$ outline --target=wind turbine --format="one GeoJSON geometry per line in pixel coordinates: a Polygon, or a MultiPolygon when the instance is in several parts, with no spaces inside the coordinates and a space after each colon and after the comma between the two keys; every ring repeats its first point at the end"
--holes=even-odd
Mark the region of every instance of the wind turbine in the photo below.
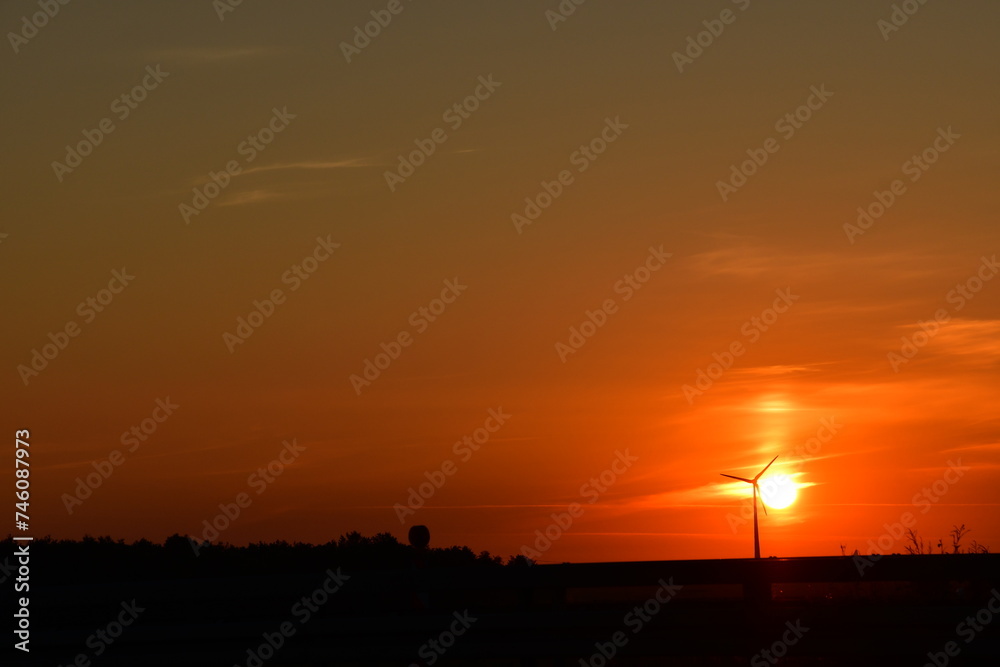
{"type": "MultiPolygon", "coordinates": [[[[759,560],[760,554],[757,506],[758,480],[778,457],[777,454],[765,468],[752,479],[748,479],[740,477],[724,474],[720,475],[752,484],[753,488],[753,511],[754,533],[754,557],[759,560]]],[[[761,497],[761,505],[767,515],[766,507],[761,497]]]]}

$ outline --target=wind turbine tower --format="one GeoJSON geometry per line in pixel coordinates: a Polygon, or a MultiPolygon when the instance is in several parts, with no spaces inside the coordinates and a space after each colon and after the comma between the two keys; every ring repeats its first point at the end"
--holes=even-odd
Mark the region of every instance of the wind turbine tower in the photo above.
{"type": "MultiPolygon", "coordinates": [[[[753,486],[753,515],[754,537],[754,559],[760,559],[759,533],[758,524],[757,504],[759,487],[757,482],[770,466],[778,458],[777,454],[766,467],[752,479],[744,478],[726,474],[720,474],[726,477],[749,483],[753,486]]],[[[761,506],[764,510],[766,516],[767,510],[761,497],[761,506]]]]}

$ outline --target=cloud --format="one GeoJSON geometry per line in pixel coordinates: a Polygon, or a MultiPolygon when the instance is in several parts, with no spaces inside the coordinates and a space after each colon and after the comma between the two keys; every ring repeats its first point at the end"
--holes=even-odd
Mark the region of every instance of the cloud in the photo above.
{"type": "Polygon", "coordinates": [[[842,277],[845,271],[855,270],[880,279],[907,282],[922,277],[937,275],[947,275],[948,269],[939,252],[933,253],[930,248],[925,254],[912,250],[870,254],[846,255],[840,252],[814,251],[763,244],[750,240],[726,237],[721,246],[677,260],[693,272],[709,276],[725,276],[745,278],[757,277],[767,274],[800,274],[811,279],[824,274],[836,278],[842,277]]]}
{"type": "MultiPolygon", "coordinates": [[[[979,362],[1000,358],[1000,320],[978,320],[954,319],[942,325],[928,344],[927,351],[937,354],[955,356],[975,356],[979,362]]],[[[914,332],[921,330],[920,324],[912,324],[904,328],[914,332]]]]}
{"type": "MultiPolygon", "coordinates": [[[[308,184],[297,181],[287,191],[273,188],[258,188],[228,193],[226,197],[219,202],[218,206],[237,206],[268,201],[294,199],[328,192],[328,186],[320,184],[308,184]]],[[[319,160],[279,163],[254,167],[239,172],[234,179],[235,183],[237,177],[258,173],[303,170],[317,171],[379,166],[383,164],[370,157],[358,157],[333,160],[319,160]]],[[[196,187],[206,181],[203,176],[193,183],[196,187]]]]}
{"type": "Polygon", "coordinates": [[[942,450],[942,453],[968,451],[991,452],[996,452],[1000,453],[1000,443],[990,443],[988,444],[965,445],[942,450]]]}
{"type": "Polygon", "coordinates": [[[288,198],[289,194],[271,190],[259,189],[232,193],[217,205],[222,206],[235,206],[279,199],[288,198]]]}
{"type": "Polygon", "coordinates": [[[359,157],[355,158],[345,158],[334,160],[324,160],[302,161],[290,163],[281,163],[244,169],[239,175],[244,175],[268,171],[293,170],[323,170],[365,167],[383,166],[387,164],[372,157],[359,157]]]}
{"type": "Polygon", "coordinates": [[[817,366],[829,365],[833,362],[823,362],[804,365],[776,365],[742,368],[734,368],[730,370],[730,374],[736,376],[767,377],[796,374],[806,372],[815,372],[819,370],[817,366]]]}

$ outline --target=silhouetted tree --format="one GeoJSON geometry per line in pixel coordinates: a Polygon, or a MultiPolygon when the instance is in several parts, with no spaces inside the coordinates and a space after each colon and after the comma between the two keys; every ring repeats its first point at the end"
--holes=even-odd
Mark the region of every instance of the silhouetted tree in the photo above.
{"type": "MultiPolygon", "coordinates": [[[[913,528],[906,530],[906,537],[908,542],[905,546],[906,553],[912,555],[929,554],[933,553],[933,543],[925,545],[924,541],[913,528]]],[[[954,525],[950,533],[952,544],[951,554],[958,554],[963,553],[961,545],[962,539],[972,530],[966,528],[965,524],[954,525]]],[[[989,553],[988,547],[973,541],[972,546],[964,553],[989,553]]],[[[944,554],[944,544],[942,538],[938,543],[939,553],[944,554]]]]}
{"type": "Polygon", "coordinates": [[[910,543],[905,546],[907,553],[913,555],[918,555],[924,553],[924,544],[923,539],[918,537],[917,533],[912,528],[908,528],[906,531],[907,538],[910,543]]]}
{"type": "Polygon", "coordinates": [[[950,532],[952,539],[952,546],[953,550],[952,553],[960,553],[960,544],[962,539],[970,530],[966,529],[965,524],[960,525],[962,526],[953,526],[953,530],[950,532]]]}
{"type": "MultiPolygon", "coordinates": [[[[413,561],[414,547],[402,544],[391,534],[383,532],[371,537],[353,531],[324,544],[290,543],[283,540],[270,543],[259,542],[240,547],[225,543],[194,542],[191,538],[174,533],[159,545],[143,538],[130,544],[105,536],[95,537],[87,535],[80,540],[54,540],[48,535],[32,542],[32,558],[46,573],[46,579],[54,585],[87,581],[114,581],[231,576],[252,576],[324,571],[329,568],[341,567],[346,571],[383,570],[406,570],[413,561]]],[[[505,566],[503,559],[483,551],[478,556],[468,547],[454,547],[423,549],[426,567],[459,567],[496,568],[505,566]]],[[[521,556],[507,558],[506,566],[521,566],[531,562],[521,556]]],[[[0,542],[9,554],[15,549],[13,536],[9,535],[0,542]]]]}

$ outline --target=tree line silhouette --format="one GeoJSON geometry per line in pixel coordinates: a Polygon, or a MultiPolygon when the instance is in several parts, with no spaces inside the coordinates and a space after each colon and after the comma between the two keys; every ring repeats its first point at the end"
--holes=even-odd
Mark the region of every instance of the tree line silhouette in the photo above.
{"type": "MultiPolygon", "coordinates": [[[[106,536],[97,537],[85,536],[80,540],[57,540],[47,536],[30,542],[32,566],[45,573],[46,582],[56,584],[78,583],[88,581],[119,581],[234,576],[249,576],[302,573],[340,567],[349,572],[376,570],[455,567],[496,568],[529,566],[531,562],[521,554],[503,559],[484,550],[477,554],[467,546],[420,549],[400,542],[391,534],[384,532],[369,537],[354,530],[324,544],[280,541],[251,543],[244,547],[225,543],[196,542],[197,554],[190,538],[176,534],[169,536],[162,545],[143,539],[129,543],[106,536]]],[[[14,552],[14,538],[8,535],[3,541],[5,555],[14,552]]]]}

